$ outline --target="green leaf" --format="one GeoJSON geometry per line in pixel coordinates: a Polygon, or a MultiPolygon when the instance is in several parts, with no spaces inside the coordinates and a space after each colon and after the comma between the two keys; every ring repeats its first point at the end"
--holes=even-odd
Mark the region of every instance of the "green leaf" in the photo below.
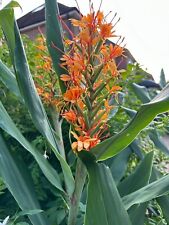
{"type": "Polygon", "coordinates": [[[4,9],[0,11],[0,24],[4,33],[4,34],[6,38],[9,43],[9,45],[11,56],[13,55],[14,50],[15,46],[15,42],[14,27],[14,10],[11,8],[6,8],[8,9],[4,9]],[[11,38],[11,42],[10,40],[11,38]]]}
{"type": "MultiPolygon", "coordinates": [[[[168,224],[169,222],[169,195],[165,195],[167,196],[162,196],[158,198],[156,198],[156,200],[160,207],[162,211],[163,215],[163,216],[168,224]]],[[[151,179],[154,180],[152,181],[159,179],[157,178],[162,177],[162,174],[154,167],[152,171],[153,172],[152,175],[151,179]]]]}
{"type": "MultiPolygon", "coordinates": [[[[19,87],[29,111],[30,112],[34,123],[38,129],[46,138],[51,145],[54,152],[56,156],[60,162],[63,172],[67,189],[67,190],[70,195],[73,193],[74,189],[74,179],[71,170],[69,166],[61,155],[58,151],[59,147],[58,146],[56,137],[52,129],[41,101],[37,93],[31,74],[28,66],[26,57],[21,39],[17,25],[15,23],[15,38],[16,42],[15,55],[15,64],[16,74],[18,82],[19,87]]],[[[60,142],[60,140],[57,141],[60,142]]]]}
{"type": "MultiPolygon", "coordinates": [[[[163,142],[160,138],[160,137],[157,131],[156,130],[152,130],[149,132],[149,136],[151,140],[152,140],[154,144],[159,150],[168,155],[169,153],[169,149],[163,142]]],[[[130,117],[132,118],[136,115],[137,111],[133,110],[131,110],[128,108],[123,107],[123,108],[130,117]]],[[[132,144],[134,144],[133,142],[132,144]]]]}
{"type": "Polygon", "coordinates": [[[97,159],[98,160],[104,160],[108,158],[112,157],[117,154],[129,145],[135,138],[140,132],[142,130],[159,114],[165,112],[169,110],[169,83],[155,98],[148,103],[144,104],[140,107],[140,109],[135,116],[126,127],[124,130],[123,130],[118,134],[102,142],[92,149],[91,150],[91,154],[92,152],[97,159]]]}
{"type": "Polygon", "coordinates": [[[41,153],[34,148],[23,136],[19,130],[15,125],[11,119],[3,106],[1,102],[0,103],[0,127],[6,132],[14,138],[27,150],[32,154],[39,165],[44,174],[51,183],[57,188],[62,191],[63,191],[60,181],[59,175],[57,173],[50,165],[48,162],[41,153]]]}
{"type": "MultiPolygon", "coordinates": [[[[19,164],[14,160],[9,151],[0,133],[0,173],[2,177],[3,180],[13,196],[22,210],[27,210],[40,209],[40,207],[36,197],[36,195],[33,188],[33,184],[30,179],[28,181],[29,175],[24,173],[26,172],[22,164],[22,169],[18,167],[19,164]]],[[[49,223],[43,214],[37,213],[39,214],[34,215],[30,215],[29,217],[33,225],[49,225],[49,223]]]]}
{"type": "Polygon", "coordinates": [[[20,93],[17,83],[16,79],[13,73],[9,70],[7,66],[5,66],[5,63],[4,65],[0,59],[0,79],[3,83],[13,94],[19,98],[19,100],[23,101],[23,100],[20,93]]]}
{"type": "MultiPolygon", "coordinates": [[[[72,173],[69,166],[68,165],[61,155],[59,154],[56,136],[53,131],[50,124],[43,106],[41,101],[38,95],[31,75],[23,46],[20,35],[19,30],[15,21],[14,22],[14,31],[15,37],[9,35],[8,31],[5,26],[4,28],[3,26],[4,33],[6,34],[7,38],[7,43],[11,51],[12,55],[12,61],[14,64],[14,68],[16,73],[16,77],[20,91],[24,99],[25,103],[28,108],[31,115],[34,123],[37,128],[46,138],[51,145],[53,151],[60,162],[63,172],[68,193],[71,195],[73,193],[74,189],[74,181],[72,173]],[[14,43],[14,47],[15,47],[13,52],[13,41],[14,43]]],[[[13,29],[12,23],[11,25],[10,29],[13,29]]],[[[2,19],[5,21],[6,17],[2,19]]]]}
{"type": "Polygon", "coordinates": [[[138,158],[142,160],[144,157],[142,152],[142,148],[141,150],[139,146],[140,146],[140,145],[139,141],[136,139],[130,144],[130,147],[134,153],[138,156],[138,158]]]}
{"type": "Polygon", "coordinates": [[[35,209],[33,210],[26,210],[25,212],[25,210],[18,213],[17,214],[16,218],[17,217],[18,218],[22,216],[29,215],[33,215],[43,212],[43,210],[39,209],[35,209]]]}
{"type": "Polygon", "coordinates": [[[156,147],[161,151],[167,155],[169,155],[169,149],[163,142],[160,138],[160,137],[156,130],[154,130],[150,132],[149,136],[153,142],[156,147]]]}
{"type": "Polygon", "coordinates": [[[160,196],[167,195],[165,194],[169,193],[169,175],[168,175],[161,178],[156,181],[153,182],[138,190],[128,195],[123,197],[122,199],[126,209],[130,208],[133,205],[143,203],[151,200],[160,196]]]}
{"type": "Polygon", "coordinates": [[[16,71],[16,76],[18,83],[19,88],[22,95],[25,101],[25,103],[32,117],[32,119],[35,125],[40,132],[44,135],[55,150],[57,145],[55,136],[53,132],[45,111],[41,101],[38,94],[32,77],[29,68],[25,53],[21,39],[17,25],[15,24],[15,41],[16,47],[15,45],[14,63],[15,61],[14,67],[16,71]]]}
{"type": "Polygon", "coordinates": [[[85,220],[85,225],[120,225],[124,224],[127,225],[131,225],[131,223],[128,215],[125,209],[120,196],[118,192],[114,181],[110,171],[108,167],[107,167],[103,164],[99,164],[92,162],[94,163],[89,163],[86,165],[88,170],[89,178],[88,191],[87,206],[85,220]]]}
{"type": "Polygon", "coordinates": [[[153,158],[153,152],[151,152],[147,154],[143,160],[137,167],[134,172],[125,179],[118,185],[118,189],[121,196],[121,197],[129,194],[143,187],[149,183],[149,180],[151,175],[153,158]]]}
{"type": "Polygon", "coordinates": [[[131,221],[133,225],[144,225],[145,215],[148,203],[146,202],[147,203],[143,203],[139,205],[136,205],[132,207],[128,210],[128,213],[130,217],[131,221]]]}
{"type": "Polygon", "coordinates": [[[169,224],[169,196],[164,196],[160,197],[156,199],[162,210],[163,215],[167,223],[169,224]]]}
{"type": "Polygon", "coordinates": [[[144,103],[146,103],[150,101],[151,100],[149,94],[147,90],[148,89],[135,83],[134,84],[133,82],[132,87],[137,97],[144,103]]]}
{"type": "MultiPolygon", "coordinates": [[[[64,53],[64,48],[62,34],[62,30],[59,17],[60,17],[59,13],[58,4],[56,0],[45,0],[46,10],[46,32],[47,42],[47,46],[53,62],[53,66],[59,79],[61,74],[65,74],[66,72],[60,65],[61,61],[60,60],[62,56],[64,53]]],[[[66,89],[64,83],[60,78],[59,81],[59,82],[62,93],[64,93],[66,89]]]]}
{"type": "MultiPolygon", "coordinates": [[[[20,222],[15,225],[30,225],[28,223],[24,222],[20,222]]],[[[13,224],[8,224],[11,225],[13,224]]]]}
{"type": "Polygon", "coordinates": [[[127,113],[128,116],[132,118],[136,115],[137,111],[129,108],[124,107],[120,107],[127,113]]]}
{"type": "MultiPolygon", "coordinates": [[[[121,182],[118,187],[119,192],[121,196],[127,195],[143,187],[148,184],[150,179],[152,168],[153,156],[153,152],[149,152],[137,167],[134,172],[121,182]]],[[[129,210],[128,212],[133,225],[137,224],[139,225],[143,225],[144,223],[145,213],[147,205],[147,203],[143,203],[141,204],[132,206],[129,210]]]]}
{"type": "Polygon", "coordinates": [[[164,71],[162,68],[160,75],[160,85],[163,89],[165,87],[167,83],[166,80],[164,71]]]}
{"type": "Polygon", "coordinates": [[[5,8],[13,8],[20,7],[18,8],[22,9],[20,5],[17,1],[10,1],[9,4],[6,5],[5,8]]]}
{"type": "Polygon", "coordinates": [[[131,149],[129,147],[127,148],[114,157],[110,159],[108,159],[108,161],[106,163],[110,169],[113,176],[114,180],[116,184],[119,183],[119,182],[125,174],[125,172],[127,168],[128,160],[131,153],[131,149]]]}
{"type": "Polygon", "coordinates": [[[10,3],[5,6],[1,11],[0,9],[0,26],[1,26],[6,38],[9,43],[10,53],[11,51],[11,56],[13,55],[15,46],[15,42],[14,27],[14,9],[12,8],[19,7],[20,7],[19,3],[15,1],[11,1],[10,3]]]}

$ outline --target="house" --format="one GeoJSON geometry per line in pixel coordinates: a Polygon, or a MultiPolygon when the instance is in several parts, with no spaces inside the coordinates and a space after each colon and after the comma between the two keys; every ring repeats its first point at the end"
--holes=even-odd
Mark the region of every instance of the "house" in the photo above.
{"type": "MultiPolygon", "coordinates": [[[[21,34],[25,34],[31,38],[32,39],[34,39],[40,32],[45,33],[45,4],[43,4],[25,15],[17,20],[17,21],[21,34]]],[[[74,19],[79,19],[81,18],[81,14],[77,8],[75,7],[69,7],[64,5],[58,2],[58,6],[60,14],[62,18],[69,28],[73,33],[77,33],[78,31],[76,27],[73,27],[69,19],[73,18],[74,19]]],[[[117,60],[117,64],[119,64],[119,69],[124,69],[127,67],[128,63],[132,63],[136,62],[135,58],[132,55],[129,50],[125,48],[124,53],[125,57],[119,57],[117,60]]],[[[112,43],[109,40],[108,43],[112,43]]],[[[67,34],[69,36],[68,31],[67,34]]]]}
{"type": "MultiPolygon", "coordinates": [[[[22,17],[17,20],[18,26],[20,30],[21,34],[25,34],[31,38],[32,39],[33,39],[38,35],[40,31],[43,33],[45,33],[45,4],[42,5],[36,8],[22,17]]],[[[69,7],[64,5],[60,3],[58,3],[58,5],[59,11],[63,21],[66,22],[67,26],[74,32],[76,32],[75,28],[71,25],[71,23],[69,19],[73,18],[74,19],[80,19],[81,15],[77,8],[75,7],[69,7]]]]}

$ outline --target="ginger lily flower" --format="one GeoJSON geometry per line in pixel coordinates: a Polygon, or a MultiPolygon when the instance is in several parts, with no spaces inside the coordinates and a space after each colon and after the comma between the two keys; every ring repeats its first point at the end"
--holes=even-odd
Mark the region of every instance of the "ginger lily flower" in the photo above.
{"type": "Polygon", "coordinates": [[[106,131],[108,127],[107,124],[109,118],[109,114],[114,107],[109,105],[109,101],[112,95],[116,95],[117,92],[121,90],[121,87],[117,85],[120,73],[116,64],[115,59],[123,54],[123,48],[114,44],[107,45],[106,40],[107,38],[116,37],[113,24],[111,22],[107,22],[102,11],[95,12],[91,4],[90,13],[78,20],[72,19],[71,21],[73,25],[79,29],[79,33],[71,40],[66,39],[65,44],[68,45],[68,52],[65,53],[61,59],[61,66],[65,68],[68,74],[62,74],[60,78],[64,82],[67,89],[63,96],[64,101],[66,106],[63,111],[62,115],[72,126],[72,134],[76,141],[72,143],[72,148],[74,152],[78,152],[84,150],[88,151],[102,140],[103,135],[107,137],[106,131]]]}

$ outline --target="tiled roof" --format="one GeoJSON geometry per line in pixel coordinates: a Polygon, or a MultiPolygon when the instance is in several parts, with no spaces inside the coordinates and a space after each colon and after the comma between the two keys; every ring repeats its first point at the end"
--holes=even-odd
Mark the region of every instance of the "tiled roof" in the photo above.
{"type": "MultiPolygon", "coordinates": [[[[32,11],[28,13],[22,17],[17,20],[18,25],[20,29],[31,25],[45,21],[45,4],[43,4],[32,11]]],[[[58,3],[59,11],[60,11],[60,15],[62,15],[70,12],[76,10],[78,12],[77,8],[75,7],[69,7],[64,5],[60,3],[58,3]]]]}

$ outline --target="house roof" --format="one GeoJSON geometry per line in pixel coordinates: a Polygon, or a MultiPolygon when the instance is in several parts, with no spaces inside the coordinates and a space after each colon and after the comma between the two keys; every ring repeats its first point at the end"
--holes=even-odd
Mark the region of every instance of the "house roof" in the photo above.
{"type": "MultiPolygon", "coordinates": [[[[45,21],[45,4],[42,5],[36,8],[22,17],[17,20],[18,25],[20,29],[39,23],[45,21]]],[[[69,7],[64,5],[60,3],[58,3],[58,4],[60,15],[66,14],[71,12],[72,11],[77,11],[79,14],[79,12],[76,7],[69,7]]]]}

